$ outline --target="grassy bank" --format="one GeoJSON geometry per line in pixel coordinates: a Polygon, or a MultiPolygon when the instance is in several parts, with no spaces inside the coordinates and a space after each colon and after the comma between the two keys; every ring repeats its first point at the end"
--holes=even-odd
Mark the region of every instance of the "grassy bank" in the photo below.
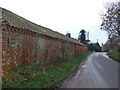
{"type": "MultiPolygon", "coordinates": [[[[19,74],[19,79],[15,80],[3,80],[3,88],[11,88],[9,87],[14,88],[47,88],[57,84],[58,83],[62,82],[60,81],[62,80],[72,73],[79,65],[81,61],[85,59],[91,52],[87,52],[83,53],[79,55],[76,56],[76,57],[69,59],[63,60],[63,63],[62,63],[54,69],[53,70],[43,71],[36,71],[32,70],[31,73],[29,70],[27,73],[26,80],[21,79],[23,78],[22,75],[19,74]]],[[[11,71],[11,75],[12,74],[15,76],[18,74],[13,71],[11,71]]],[[[22,68],[21,71],[23,70],[22,68]]]]}
{"type": "Polygon", "coordinates": [[[108,56],[114,60],[118,61],[119,63],[120,61],[120,49],[116,48],[114,49],[112,49],[112,50],[108,52],[108,56]]]}

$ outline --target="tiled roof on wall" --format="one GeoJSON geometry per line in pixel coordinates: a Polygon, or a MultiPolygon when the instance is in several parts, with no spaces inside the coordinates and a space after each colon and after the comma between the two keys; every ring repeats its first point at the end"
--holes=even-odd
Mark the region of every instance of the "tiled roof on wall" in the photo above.
{"type": "Polygon", "coordinates": [[[82,45],[85,45],[81,43],[74,39],[68,37],[58,32],[56,32],[48,28],[44,27],[40,25],[38,25],[23,18],[17,15],[12,12],[2,8],[1,7],[2,11],[2,17],[3,21],[5,21],[11,26],[13,26],[19,28],[28,29],[33,31],[37,31],[42,33],[46,35],[54,38],[58,38],[64,40],[74,43],[82,45]]]}

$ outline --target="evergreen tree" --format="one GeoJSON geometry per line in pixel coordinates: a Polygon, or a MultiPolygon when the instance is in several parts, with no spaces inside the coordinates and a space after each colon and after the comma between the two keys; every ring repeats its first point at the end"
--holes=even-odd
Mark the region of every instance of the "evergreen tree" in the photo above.
{"type": "Polygon", "coordinates": [[[78,39],[81,43],[85,43],[86,38],[85,35],[85,30],[82,29],[79,33],[78,39]]]}

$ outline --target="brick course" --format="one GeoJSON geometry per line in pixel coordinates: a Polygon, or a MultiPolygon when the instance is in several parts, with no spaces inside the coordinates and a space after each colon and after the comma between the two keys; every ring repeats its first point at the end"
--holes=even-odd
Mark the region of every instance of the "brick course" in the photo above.
{"type": "Polygon", "coordinates": [[[7,25],[3,25],[2,36],[2,40],[3,48],[2,45],[0,46],[3,50],[2,51],[3,55],[2,56],[3,61],[3,65],[2,67],[4,71],[7,70],[11,69],[16,68],[21,64],[23,64],[28,65],[33,63],[38,62],[42,65],[45,65],[46,67],[50,65],[50,66],[54,65],[61,60],[66,57],[71,57],[75,55],[76,54],[80,54],[82,52],[87,50],[87,48],[86,47],[82,45],[69,42],[70,41],[61,40],[57,38],[55,38],[42,34],[32,31],[20,28],[18,28],[11,26],[7,25]]]}

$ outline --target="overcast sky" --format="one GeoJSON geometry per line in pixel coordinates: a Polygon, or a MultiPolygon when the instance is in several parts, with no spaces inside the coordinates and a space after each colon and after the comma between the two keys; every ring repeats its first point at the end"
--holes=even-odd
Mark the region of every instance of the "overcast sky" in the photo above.
{"type": "Polygon", "coordinates": [[[93,42],[97,42],[97,38],[100,44],[103,43],[101,42],[105,43],[107,39],[107,35],[105,31],[100,30],[100,26],[102,21],[100,18],[100,15],[103,9],[104,9],[104,4],[107,2],[112,1],[114,0],[0,0],[0,7],[7,9],[23,17],[28,20],[40,25],[47,27],[55,31],[57,31],[63,34],[65,34],[68,32],[72,34],[70,35],[74,38],[78,38],[78,34],[81,29],[83,29],[90,32],[89,39],[93,42]]]}

